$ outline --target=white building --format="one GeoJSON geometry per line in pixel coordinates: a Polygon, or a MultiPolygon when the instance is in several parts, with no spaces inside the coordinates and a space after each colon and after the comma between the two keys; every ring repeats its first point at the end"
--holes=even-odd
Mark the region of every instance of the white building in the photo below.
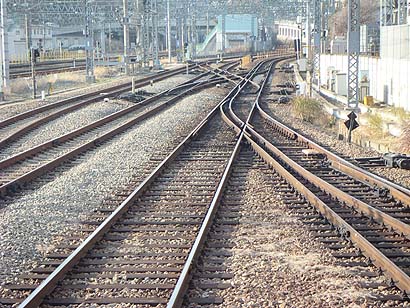
{"type": "MultiPolygon", "coordinates": [[[[23,23],[14,23],[10,20],[8,28],[8,45],[10,56],[10,60],[15,61],[22,60],[26,58],[28,53],[27,50],[26,31],[25,27],[23,23]]],[[[44,24],[42,25],[31,25],[31,46],[37,48],[48,50],[53,48],[53,29],[52,25],[48,24],[44,24]]]]}

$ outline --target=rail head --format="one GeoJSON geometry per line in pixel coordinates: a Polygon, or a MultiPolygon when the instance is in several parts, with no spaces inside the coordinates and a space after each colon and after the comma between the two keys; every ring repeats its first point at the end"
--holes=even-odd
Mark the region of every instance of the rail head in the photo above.
{"type": "Polygon", "coordinates": [[[351,176],[363,181],[386,188],[390,191],[391,195],[398,199],[410,207],[410,189],[406,188],[381,177],[351,163],[334,153],[324,148],[315,142],[290,128],[272,117],[261,107],[260,102],[258,102],[257,107],[258,111],[263,118],[274,125],[285,134],[299,140],[304,143],[306,143],[309,147],[318,151],[326,156],[335,168],[351,176]]]}
{"type": "Polygon", "coordinates": [[[391,278],[398,287],[407,294],[410,294],[410,277],[380,251],[356,230],[321,200],[311,191],[297,179],[276,160],[248,135],[244,135],[256,153],[282,177],[309,201],[332,225],[348,232],[352,241],[360,251],[374,263],[378,267],[382,269],[387,276],[391,278]]]}
{"type": "Polygon", "coordinates": [[[154,180],[175,158],[187,145],[206,125],[217,113],[221,104],[225,103],[230,97],[236,93],[236,86],[228,94],[192,131],[156,168],[121,204],[121,205],[102,222],[93,233],[88,236],[77,249],[70,254],[43,282],[18,306],[21,308],[30,308],[38,307],[46,296],[53,291],[57,284],[79,261],[98,241],[106,232],[127,210],[131,205],[147,188],[154,180]]]}
{"type": "Polygon", "coordinates": [[[226,166],[222,177],[220,180],[216,190],[196,238],[185,263],[176,285],[171,295],[171,297],[167,305],[167,308],[176,308],[181,307],[186,290],[188,287],[191,276],[191,271],[200,254],[206,239],[208,232],[211,228],[213,219],[218,209],[221,198],[230,176],[234,162],[240,151],[244,138],[245,132],[238,126],[230,120],[229,116],[225,113],[226,105],[231,104],[232,100],[236,98],[241,92],[245,86],[259,69],[262,65],[257,65],[248,73],[246,78],[242,79],[240,83],[237,87],[238,90],[230,97],[227,97],[219,106],[222,118],[227,124],[240,134],[230,158],[226,166]]]}
{"type": "MultiPolygon", "coordinates": [[[[241,137],[245,137],[247,141],[253,148],[256,153],[261,157],[295,188],[333,224],[340,227],[349,232],[351,239],[363,253],[373,261],[375,265],[383,269],[387,275],[392,278],[400,289],[407,293],[410,292],[410,277],[380,251],[329,207],[297,179],[287,170],[282,165],[259,145],[262,144],[278,155],[283,159],[285,155],[280,150],[276,148],[254,130],[250,123],[251,115],[244,125],[241,137]]],[[[400,233],[409,234],[410,227],[400,221],[370,207],[366,204],[356,199],[351,198],[351,202],[361,210],[380,222],[380,220],[387,225],[391,226],[400,233]]],[[[337,194],[342,200],[347,198],[346,194],[336,189],[330,189],[329,186],[323,187],[324,181],[310,174],[307,179],[313,180],[315,184],[332,192],[337,194]]],[[[264,86],[262,86],[260,94],[254,104],[250,116],[254,110],[260,109],[259,103],[264,86]]],[[[288,159],[284,161],[293,168],[298,167],[296,163],[294,164],[288,159]]],[[[236,124],[227,115],[229,125],[236,124]]],[[[299,172],[302,171],[302,175],[307,176],[303,172],[303,168],[299,166],[299,172]]],[[[299,136],[294,132],[290,132],[290,135],[299,136]]],[[[268,77],[271,72],[272,65],[269,70],[268,77]]],[[[281,129],[287,128],[284,125],[281,129]]]]}

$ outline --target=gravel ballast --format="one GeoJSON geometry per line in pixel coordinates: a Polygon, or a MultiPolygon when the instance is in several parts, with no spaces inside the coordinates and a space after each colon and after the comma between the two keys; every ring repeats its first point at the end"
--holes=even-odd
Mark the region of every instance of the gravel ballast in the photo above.
{"type": "Polygon", "coordinates": [[[101,82],[94,85],[89,85],[85,87],[79,89],[71,90],[65,92],[52,95],[47,97],[45,101],[38,99],[29,99],[21,101],[14,103],[8,103],[0,106],[0,121],[24,112],[46,105],[51,104],[64,99],[75,96],[81,95],[86,93],[105,89],[105,88],[125,83],[131,81],[130,77],[122,76],[113,80],[101,82]]]}
{"type": "MultiPolygon", "coordinates": [[[[79,128],[87,125],[102,118],[132,105],[133,103],[121,100],[115,99],[113,100],[97,102],[75,111],[62,116],[43,125],[20,138],[16,142],[12,142],[9,147],[0,150],[0,160],[5,159],[20,152],[25,151],[35,146],[52,139],[66,134],[79,128]]],[[[141,89],[151,93],[158,93],[182,83],[193,77],[190,75],[181,75],[157,83],[152,86],[148,86],[141,89]]]]}
{"type": "Polygon", "coordinates": [[[24,191],[23,195],[17,199],[5,202],[0,205],[5,207],[0,210],[0,245],[1,257],[0,262],[1,280],[12,279],[17,274],[31,269],[35,262],[40,259],[47,250],[52,237],[64,234],[65,230],[77,222],[80,215],[88,213],[97,208],[104,198],[108,197],[115,187],[123,186],[129,179],[131,175],[142,171],[149,160],[151,153],[164,149],[178,141],[182,140],[199,122],[226,94],[228,90],[221,88],[214,88],[184,99],[172,107],[149,119],[140,124],[94,151],[82,156],[75,166],[60,173],[55,180],[31,191],[24,191]]]}
{"type": "MultiPolygon", "coordinates": [[[[64,91],[46,97],[45,101],[38,99],[27,99],[15,102],[7,102],[4,104],[0,104],[0,121],[5,119],[27,111],[33,109],[46,105],[54,103],[61,100],[75,96],[82,95],[89,92],[99,91],[100,90],[102,91],[108,87],[110,87],[126,83],[131,83],[131,77],[122,75],[123,76],[116,76],[105,79],[103,79],[92,85],[84,83],[77,85],[76,88],[68,89],[64,91]]],[[[138,76],[134,76],[135,80],[138,80],[155,74],[151,73],[149,74],[139,74],[138,76]]],[[[177,68],[181,65],[172,65],[171,69],[177,68]]],[[[78,74],[80,73],[72,73],[74,74],[78,74]]],[[[80,74],[84,74],[83,72],[80,74]]]]}
{"type": "MultiPolygon", "coordinates": [[[[322,145],[330,148],[328,149],[347,157],[377,157],[382,154],[372,149],[364,148],[354,144],[350,144],[343,141],[337,140],[336,136],[330,134],[322,130],[318,127],[312,124],[303,121],[293,116],[292,114],[291,105],[268,103],[263,105],[269,107],[263,109],[282,122],[294,128],[305,136],[322,145]]],[[[371,168],[370,171],[405,187],[410,189],[410,171],[396,168],[379,167],[377,168],[371,168]]]]}
{"type": "MultiPolygon", "coordinates": [[[[230,282],[232,287],[219,291],[215,294],[208,294],[203,296],[219,296],[223,298],[223,307],[262,307],[266,308],[277,307],[333,307],[367,307],[368,303],[375,307],[384,306],[371,300],[384,291],[383,288],[367,289],[362,286],[371,283],[383,285],[384,277],[361,277],[359,273],[372,269],[355,266],[345,267],[336,264],[337,260],[331,254],[296,217],[292,216],[283,201],[277,179],[271,170],[260,169],[264,164],[260,162],[256,165],[257,160],[254,156],[254,166],[247,170],[245,186],[234,187],[230,186],[225,196],[225,200],[236,200],[241,209],[235,214],[241,217],[233,232],[229,235],[230,241],[234,246],[230,251],[234,254],[223,264],[227,267],[226,272],[235,275],[230,282]]],[[[246,169],[239,169],[244,173],[246,169]]],[[[198,307],[193,305],[188,307],[198,307]]]]}
{"type": "MultiPolygon", "coordinates": [[[[262,105],[265,111],[283,123],[290,126],[301,134],[309,138],[319,144],[324,146],[337,153],[346,157],[379,157],[382,153],[370,148],[364,148],[354,144],[350,144],[344,141],[338,140],[335,132],[330,132],[317,125],[316,125],[303,121],[295,116],[292,110],[291,103],[285,104],[279,104],[270,100],[265,99],[262,105]]],[[[405,187],[410,189],[410,171],[393,168],[371,168],[370,171],[405,187]]],[[[283,82],[283,74],[276,72],[271,80],[272,90],[275,85],[283,82]]]]}

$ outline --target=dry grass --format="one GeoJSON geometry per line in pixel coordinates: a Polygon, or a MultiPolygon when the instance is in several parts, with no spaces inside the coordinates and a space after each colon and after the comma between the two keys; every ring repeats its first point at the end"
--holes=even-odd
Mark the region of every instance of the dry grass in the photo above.
{"type": "Polygon", "coordinates": [[[100,78],[107,78],[116,76],[118,73],[118,68],[116,67],[109,67],[97,66],[96,68],[95,66],[94,72],[97,79],[100,78]]]}
{"type": "Polygon", "coordinates": [[[403,125],[403,129],[401,137],[399,139],[399,150],[404,152],[406,153],[410,153],[410,121],[408,121],[403,125]]]}
{"type": "Polygon", "coordinates": [[[399,120],[403,122],[409,120],[410,118],[410,113],[409,113],[402,107],[393,107],[391,110],[392,114],[398,118],[399,120]]]}
{"type": "MultiPolygon", "coordinates": [[[[77,84],[84,83],[85,79],[83,72],[67,72],[65,73],[54,74],[43,76],[38,76],[36,79],[38,92],[39,94],[43,90],[47,92],[50,82],[54,90],[57,88],[63,88],[69,85],[70,86],[77,84]]],[[[10,89],[11,93],[22,95],[31,93],[32,89],[32,82],[31,78],[18,78],[20,79],[15,79],[10,82],[10,89]]]]}
{"type": "Polygon", "coordinates": [[[292,108],[295,115],[297,117],[304,121],[311,123],[315,123],[315,119],[319,119],[323,112],[322,111],[322,105],[320,101],[306,97],[302,96],[298,96],[292,100],[292,108]]]}
{"type": "Polygon", "coordinates": [[[384,121],[381,115],[379,114],[369,114],[367,117],[368,125],[369,126],[371,135],[373,135],[377,137],[382,137],[385,135],[384,128],[384,121]]]}
{"type": "MultiPolygon", "coordinates": [[[[36,80],[37,84],[38,94],[44,91],[48,93],[50,83],[52,87],[52,91],[56,91],[65,89],[80,85],[85,83],[85,72],[81,71],[77,72],[67,72],[55,74],[46,75],[42,76],[37,76],[36,80]]],[[[8,90],[10,92],[5,94],[16,94],[19,96],[25,97],[29,96],[32,92],[32,82],[31,78],[20,78],[11,80],[8,90]]],[[[97,79],[111,78],[118,75],[118,67],[95,67],[95,75],[97,79]]]]}

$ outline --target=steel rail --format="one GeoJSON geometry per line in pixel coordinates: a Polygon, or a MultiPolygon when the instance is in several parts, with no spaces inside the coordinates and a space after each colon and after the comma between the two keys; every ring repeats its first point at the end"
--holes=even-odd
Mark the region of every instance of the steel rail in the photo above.
{"type": "MultiPolygon", "coordinates": [[[[208,233],[212,225],[214,217],[218,210],[220,201],[223,195],[223,192],[229,180],[234,162],[240,151],[244,136],[244,132],[242,131],[235,145],[235,147],[226,166],[222,177],[217,187],[205,217],[202,223],[199,231],[182,270],[167,306],[167,308],[176,308],[181,307],[185,293],[188,287],[191,276],[192,269],[202,250],[208,233]]],[[[223,118],[227,116],[223,113],[223,106],[227,103],[236,98],[250,81],[262,65],[260,62],[251,71],[237,86],[236,92],[219,106],[223,118]]]]}
{"type": "MultiPolygon", "coordinates": [[[[256,153],[295,188],[325,217],[334,225],[345,231],[351,240],[361,251],[366,256],[378,267],[384,270],[385,275],[391,278],[397,287],[408,294],[410,293],[410,277],[401,269],[363,236],[321,200],[310,190],[297,179],[284,167],[263,148],[264,147],[268,149],[276,155],[289,166],[307,180],[340,200],[351,201],[351,205],[360,212],[364,213],[383,224],[391,226],[395,230],[408,236],[409,234],[410,226],[384,213],[373,208],[367,204],[356,199],[341,191],[330,184],[317,177],[293,161],[253,129],[250,124],[252,111],[242,131],[250,131],[245,133],[245,138],[251,145],[256,153]]],[[[254,104],[253,110],[258,108],[264,86],[264,84],[254,104]]],[[[272,66],[268,75],[271,73],[272,66]]]]}
{"type": "Polygon", "coordinates": [[[397,199],[403,202],[406,206],[410,207],[410,189],[406,188],[381,177],[362,168],[351,163],[334,153],[324,148],[308,138],[286,126],[284,124],[273,118],[263,110],[263,109],[258,102],[257,108],[261,116],[276,126],[286,135],[290,136],[306,144],[310,148],[315,150],[325,155],[332,164],[333,167],[350,176],[364,182],[388,189],[391,195],[397,199]]]}
{"type": "MultiPolygon", "coordinates": [[[[46,75],[50,74],[67,72],[85,70],[85,59],[70,59],[72,60],[48,61],[41,61],[36,63],[36,74],[41,75],[46,75]],[[75,66],[73,65],[75,60],[75,66]]],[[[13,79],[25,77],[31,77],[31,64],[10,64],[10,78],[13,79]]],[[[118,62],[118,57],[109,57],[107,61],[114,62],[118,62]]],[[[165,55],[160,56],[160,58],[165,58],[165,55]]],[[[98,62],[97,60],[96,65],[99,66],[98,62]]]]}
{"type": "MultiPolygon", "coordinates": [[[[98,90],[83,94],[60,100],[60,101],[33,109],[27,111],[5,119],[0,122],[0,128],[3,128],[18,121],[28,118],[41,112],[47,111],[51,109],[59,107],[79,100],[88,99],[91,97],[95,96],[101,99],[105,98],[104,93],[108,93],[119,90],[127,91],[131,89],[131,82],[127,80],[127,82],[117,85],[109,87],[105,89],[98,90]]],[[[171,77],[178,74],[186,71],[186,67],[182,67],[174,69],[163,71],[159,73],[142,78],[136,81],[137,86],[142,86],[149,85],[151,81],[160,81],[166,78],[171,77]]],[[[203,62],[197,62],[199,63],[190,64],[189,67],[191,69],[195,68],[197,64],[201,64],[203,62]]],[[[224,65],[230,64],[229,62],[224,65]]]]}
{"type": "MultiPolygon", "coordinates": [[[[86,67],[82,65],[80,65],[73,67],[74,66],[69,67],[65,67],[49,69],[41,69],[43,68],[36,69],[36,75],[46,75],[51,74],[62,73],[78,71],[82,71],[86,69],[86,67]]],[[[30,77],[33,76],[31,72],[26,71],[24,72],[10,72],[10,79],[14,79],[30,77]]]]}
{"type": "MultiPolygon", "coordinates": [[[[215,80],[213,81],[205,81],[192,84],[192,87],[150,110],[141,114],[119,126],[84,144],[75,148],[51,161],[44,164],[18,177],[7,183],[0,186],[0,197],[8,194],[20,188],[34,179],[50,171],[62,163],[71,159],[79,154],[84,152],[122,132],[141,121],[157,113],[161,110],[169,106],[183,97],[193,92],[210,87],[223,80],[215,80]]],[[[25,158],[36,154],[42,151],[53,147],[53,145],[64,142],[76,136],[80,135],[86,131],[100,126],[113,120],[109,115],[107,117],[93,123],[93,124],[86,127],[46,142],[40,145],[1,162],[0,167],[3,168],[11,165],[25,158]]],[[[158,95],[157,97],[149,98],[144,104],[153,101],[162,95],[158,95]]],[[[131,106],[135,108],[140,106],[131,106]]],[[[124,115],[125,113],[120,114],[124,115]]]]}
{"type": "MultiPolygon", "coordinates": [[[[245,78],[241,76],[240,75],[231,73],[232,72],[227,72],[230,76],[238,78],[243,80],[245,78]]],[[[255,82],[251,80],[248,82],[253,85],[257,90],[258,92],[260,88],[260,85],[255,82]]],[[[222,73],[226,72],[225,71],[219,68],[215,68],[214,71],[218,71],[222,73]]]]}
{"type": "MultiPolygon", "coordinates": [[[[51,147],[55,144],[59,144],[99,126],[100,126],[118,118],[126,114],[134,111],[145,105],[154,101],[159,98],[165,96],[173,91],[191,87],[193,86],[196,81],[198,85],[197,80],[207,75],[207,72],[193,78],[170,90],[166,90],[142,101],[134,105],[114,113],[78,129],[61,136],[55,138],[45,142],[41,144],[4,160],[0,161],[0,168],[4,168],[9,166],[13,164],[17,161],[24,159],[37,153],[41,151],[51,147]]],[[[217,82],[212,78],[207,81],[213,83],[217,82]]]]}
{"type": "Polygon", "coordinates": [[[75,249],[47,278],[19,305],[20,308],[33,307],[38,307],[42,302],[45,296],[52,292],[58,283],[105,234],[110,228],[114,224],[119,220],[132,204],[149,186],[158,176],[198,134],[205,126],[217,113],[221,105],[235,93],[236,89],[235,87],[198,125],[158,166],[127,198],[120,206],[116,209],[98,226],[96,230],[83,241],[80,246],[75,249]]]}
{"type": "MultiPolygon", "coordinates": [[[[24,126],[10,135],[0,141],[0,148],[4,147],[7,144],[14,141],[25,134],[41,125],[46,123],[60,116],[81,108],[105,98],[115,96],[126,91],[130,90],[129,84],[128,86],[109,92],[100,92],[100,94],[86,99],[78,103],[73,105],[54,112],[44,117],[34,121],[24,126]]],[[[159,81],[175,75],[174,72],[170,74],[166,74],[162,76],[157,77],[153,77],[148,81],[140,80],[142,81],[135,83],[138,88],[149,84],[152,80],[159,81]]],[[[204,73],[180,85],[181,88],[188,83],[199,79],[205,76],[208,73],[204,73]]],[[[181,73],[184,70],[180,70],[181,73]]]]}
{"type": "Polygon", "coordinates": [[[303,177],[321,189],[343,201],[348,205],[354,207],[358,211],[368,215],[378,222],[389,226],[399,233],[410,239],[410,225],[407,224],[375,208],[343,191],[315,175],[290,158],[266,139],[254,129],[248,126],[247,128],[254,140],[261,144],[278,157],[285,163],[303,177]]]}
{"type": "Polygon", "coordinates": [[[383,269],[386,276],[390,277],[399,288],[408,294],[410,293],[410,277],[391,261],[379,250],[366,239],[362,235],[322,201],[312,192],[291,174],[279,163],[273,158],[259,145],[251,137],[246,135],[245,137],[259,156],[263,159],[290,184],[300,193],[325,217],[335,226],[344,230],[348,233],[351,240],[361,251],[368,258],[378,267],[383,269]]]}
{"type": "MultiPolygon", "coordinates": [[[[119,94],[130,90],[131,89],[129,85],[116,90],[109,92],[100,92],[100,94],[86,98],[80,102],[62,109],[54,112],[46,116],[32,122],[24,126],[12,134],[1,140],[0,141],[0,148],[4,147],[7,144],[14,141],[25,134],[41,125],[46,123],[61,116],[73,111],[84,107],[88,105],[99,101],[105,98],[113,97],[119,94]]],[[[149,84],[151,80],[159,81],[173,76],[179,73],[171,73],[152,79],[145,81],[137,82],[135,87],[142,87],[149,84]]],[[[203,77],[205,75],[200,75],[192,79],[187,82],[192,82],[203,77]]],[[[184,87],[187,83],[186,82],[180,85],[184,87]]]]}
{"type": "Polygon", "coordinates": [[[228,70],[233,67],[239,64],[240,63],[236,62],[232,65],[229,65],[227,69],[225,70],[221,70],[222,73],[218,73],[215,69],[210,69],[212,70],[202,67],[204,66],[199,65],[197,66],[201,69],[205,71],[212,71],[215,75],[225,79],[230,82],[234,83],[236,86],[239,83],[232,78],[227,77],[227,75],[231,75],[235,78],[242,80],[244,79],[244,78],[238,75],[230,73],[228,70]]]}
{"type": "MultiPolygon", "coordinates": [[[[407,293],[410,293],[410,277],[358,232],[322,201],[312,192],[298,180],[267,152],[262,147],[262,145],[272,151],[295,170],[295,164],[289,164],[291,160],[278,150],[274,151],[274,147],[265,139],[261,136],[257,134],[250,124],[250,121],[256,109],[261,97],[265,85],[265,81],[255,102],[245,124],[240,120],[235,123],[228,118],[228,124],[236,126],[236,131],[242,129],[241,137],[243,135],[251,145],[256,153],[260,156],[276,171],[303,195],[313,205],[318,209],[320,213],[328,219],[331,223],[345,231],[349,236],[353,243],[377,266],[385,271],[386,276],[390,277],[400,289],[407,293]]],[[[301,167],[302,170],[296,170],[306,179],[312,182],[323,190],[323,181],[312,175],[306,176],[309,172],[301,167]]],[[[348,195],[336,189],[330,189],[331,194],[339,198],[348,195]]],[[[403,227],[410,227],[398,221],[394,221],[403,227]]],[[[267,76],[271,74],[273,63],[272,63],[267,76]]],[[[230,113],[233,111],[230,105],[230,113]]],[[[236,115],[235,119],[239,119],[236,115]]],[[[387,219],[393,219],[392,217],[387,219]]]]}
{"type": "MultiPolygon", "coordinates": [[[[47,111],[54,108],[83,99],[88,99],[91,97],[96,96],[100,99],[102,99],[106,96],[100,94],[107,92],[112,92],[123,88],[127,88],[124,91],[131,88],[131,82],[128,82],[101,90],[99,90],[79,95],[50,104],[33,109],[8,118],[0,121],[0,128],[2,128],[21,120],[25,119],[34,115],[41,112],[47,111]]],[[[153,76],[148,76],[141,79],[137,81],[138,84],[147,85],[149,84],[151,80],[158,78],[167,78],[185,71],[187,68],[179,68],[169,71],[165,71],[160,73],[153,76]]]]}

